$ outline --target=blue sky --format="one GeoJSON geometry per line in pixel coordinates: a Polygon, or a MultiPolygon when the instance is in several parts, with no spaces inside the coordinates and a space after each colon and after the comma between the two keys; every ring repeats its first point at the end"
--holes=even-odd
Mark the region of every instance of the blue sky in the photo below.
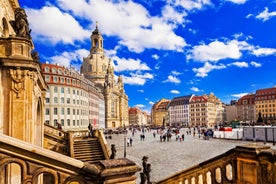
{"type": "Polygon", "coordinates": [[[91,45],[90,36],[95,27],[97,20],[99,29],[103,36],[106,55],[113,59],[116,75],[122,75],[126,92],[129,98],[129,107],[137,106],[144,110],[150,112],[152,104],[163,98],[171,99],[175,97],[193,94],[200,95],[213,93],[225,103],[249,93],[253,93],[258,89],[276,86],[276,0],[146,0],[135,0],[131,1],[117,0],[53,0],[45,1],[19,0],[20,6],[26,10],[36,51],[38,51],[42,62],[58,63],[65,66],[72,66],[79,70],[83,57],[87,57],[91,45]]]}

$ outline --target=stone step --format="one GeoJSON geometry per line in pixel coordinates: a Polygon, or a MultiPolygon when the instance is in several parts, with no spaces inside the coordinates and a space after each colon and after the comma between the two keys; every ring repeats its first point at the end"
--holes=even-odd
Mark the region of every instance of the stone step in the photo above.
{"type": "Polygon", "coordinates": [[[78,140],[74,142],[74,157],[82,161],[92,161],[92,162],[105,159],[103,151],[100,143],[97,138],[92,138],[85,140],[78,140]]]}

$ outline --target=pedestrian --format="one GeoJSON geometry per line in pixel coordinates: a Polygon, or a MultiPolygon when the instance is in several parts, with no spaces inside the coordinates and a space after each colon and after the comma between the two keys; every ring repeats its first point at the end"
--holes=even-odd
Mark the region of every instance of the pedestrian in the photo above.
{"type": "Polygon", "coordinates": [[[88,128],[89,133],[89,137],[93,137],[92,138],[94,137],[93,127],[91,123],[89,123],[88,128]]]}
{"type": "Polygon", "coordinates": [[[114,144],[111,144],[111,152],[110,159],[115,159],[116,153],[117,151],[114,144]]]}
{"type": "Polygon", "coordinates": [[[130,137],[130,146],[132,146],[133,139],[130,137]]]}
{"type": "Polygon", "coordinates": [[[153,133],[153,137],[155,138],[156,137],[156,133],[154,131],[153,133]]]}
{"type": "Polygon", "coordinates": [[[129,148],[130,142],[130,138],[127,138],[127,145],[129,148]]]}
{"type": "Polygon", "coordinates": [[[185,137],[184,132],[182,135],[182,139],[184,142],[185,137]]]}

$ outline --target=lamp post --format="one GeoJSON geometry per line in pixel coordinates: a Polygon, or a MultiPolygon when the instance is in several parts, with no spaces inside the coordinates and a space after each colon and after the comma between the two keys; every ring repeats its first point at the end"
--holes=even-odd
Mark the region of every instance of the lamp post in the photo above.
{"type": "Polygon", "coordinates": [[[124,123],[124,158],[126,158],[126,137],[127,135],[125,125],[124,123]]]}

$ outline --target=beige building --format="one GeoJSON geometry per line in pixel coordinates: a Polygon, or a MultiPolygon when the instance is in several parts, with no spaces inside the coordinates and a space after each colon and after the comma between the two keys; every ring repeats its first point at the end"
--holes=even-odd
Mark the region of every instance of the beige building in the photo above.
{"type": "Polygon", "coordinates": [[[226,105],[225,108],[226,116],[225,121],[230,122],[237,120],[238,118],[237,111],[238,113],[237,108],[237,106],[235,105],[226,105]]]}
{"type": "Polygon", "coordinates": [[[166,99],[162,98],[164,99],[162,99],[153,105],[151,112],[152,118],[152,125],[155,126],[167,126],[165,125],[169,123],[169,111],[168,107],[169,107],[170,100],[166,99]]]}
{"type": "Polygon", "coordinates": [[[113,62],[112,64],[111,59],[106,57],[104,53],[103,38],[101,34],[98,29],[97,25],[96,28],[92,33],[91,38],[91,43],[92,43],[89,55],[83,59],[83,63],[81,67],[81,72],[86,78],[95,83],[96,86],[99,87],[104,95],[105,103],[105,116],[106,124],[105,122],[107,128],[113,128],[127,126],[129,125],[128,108],[128,97],[125,92],[124,88],[124,84],[121,76],[119,76],[117,80],[115,79],[113,62]]]}
{"type": "Polygon", "coordinates": [[[220,124],[223,120],[223,109],[222,102],[212,93],[210,93],[210,95],[197,96],[193,96],[190,102],[190,119],[189,126],[202,126],[213,127],[218,124],[220,124]]]}

